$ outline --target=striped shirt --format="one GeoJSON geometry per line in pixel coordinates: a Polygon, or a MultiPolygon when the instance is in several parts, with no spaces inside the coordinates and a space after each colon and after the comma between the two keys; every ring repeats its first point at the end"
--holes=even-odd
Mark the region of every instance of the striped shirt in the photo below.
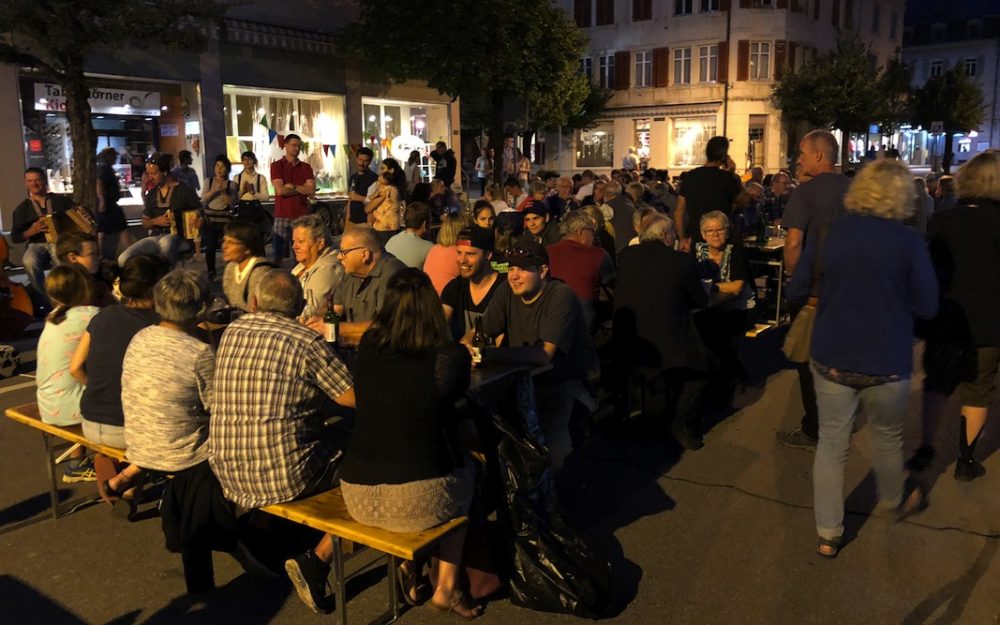
{"type": "Polygon", "coordinates": [[[229,500],[244,508],[256,508],[295,499],[324,471],[338,451],[332,442],[323,438],[323,415],[321,409],[323,394],[334,399],[351,389],[353,382],[346,367],[316,332],[293,320],[269,313],[255,313],[242,316],[228,327],[222,336],[217,357],[210,432],[211,466],[229,500]]]}
{"type": "Polygon", "coordinates": [[[211,347],[186,333],[157,325],[142,329],[130,342],[124,358],[122,372],[122,395],[127,459],[141,468],[175,472],[194,466],[208,459],[208,407],[211,401],[215,360],[211,347]]]}

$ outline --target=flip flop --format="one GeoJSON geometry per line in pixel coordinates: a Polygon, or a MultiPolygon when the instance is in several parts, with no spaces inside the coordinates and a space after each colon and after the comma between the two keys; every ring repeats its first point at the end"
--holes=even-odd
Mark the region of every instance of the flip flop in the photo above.
{"type": "Polygon", "coordinates": [[[832,539],[820,538],[817,547],[817,554],[822,557],[829,559],[835,559],[839,553],[840,546],[841,542],[840,539],[832,539]]]}

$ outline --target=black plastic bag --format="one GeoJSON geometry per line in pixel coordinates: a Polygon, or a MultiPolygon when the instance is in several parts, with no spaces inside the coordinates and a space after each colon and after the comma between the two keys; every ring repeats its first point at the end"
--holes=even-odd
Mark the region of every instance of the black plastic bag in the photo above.
{"type": "Polygon", "coordinates": [[[612,577],[609,563],[597,557],[565,522],[556,500],[551,468],[535,409],[531,377],[526,371],[520,371],[475,390],[471,396],[488,413],[497,438],[497,464],[505,501],[498,513],[509,543],[511,601],[516,605],[534,610],[569,614],[587,618],[599,618],[607,611],[612,595],[612,577]]]}

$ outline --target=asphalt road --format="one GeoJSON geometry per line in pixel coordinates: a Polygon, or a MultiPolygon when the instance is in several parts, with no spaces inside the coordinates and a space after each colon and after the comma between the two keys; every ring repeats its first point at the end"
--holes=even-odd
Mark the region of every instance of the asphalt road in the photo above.
{"type": "MultiPolygon", "coordinates": [[[[870,515],[875,499],[867,431],[856,433],[847,472],[849,542],[834,562],[816,556],[812,508],[811,453],[778,446],[773,432],[794,425],[802,408],[793,371],[765,368],[766,382],[742,391],[737,400],[740,409],[714,426],[702,451],[682,453],[648,427],[606,423],[573,459],[579,488],[570,508],[588,543],[611,562],[616,582],[616,606],[609,623],[847,625],[997,625],[1000,621],[1000,497],[1000,435],[994,422],[980,445],[989,474],[973,484],[953,481],[949,465],[957,449],[957,404],[941,431],[930,509],[900,525],[870,515]]],[[[199,597],[185,597],[180,557],[165,551],[158,519],[129,523],[112,517],[104,505],[94,505],[54,521],[49,516],[43,444],[39,433],[0,418],[0,468],[5,476],[0,494],[0,624],[97,625],[236,623],[242,625],[334,622],[334,616],[312,615],[284,582],[247,577],[228,555],[215,555],[218,590],[199,597]]],[[[379,573],[351,586],[350,610],[354,622],[366,622],[384,610],[384,578],[379,573]]],[[[481,623],[540,625],[576,621],[573,617],[529,611],[502,599],[489,604],[481,623]]],[[[31,373],[0,382],[0,408],[34,401],[31,373]]],[[[764,337],[748,345],[756,371],[774,359],[761,356],[776,349],[776,339],[764,337]]],[[[438,623],[442,617],[426,608],[414,608],[402,615],[401,624],[438,623]]],[[[915,442],[919,394],[913,391],[907,430],[911,449],[915,442]]],[[[60,491],[64,501],[94,491],[93,484],[66,486],[60,491]]],[[[30,361],[32,339],[19,344],[30,361]]]]}

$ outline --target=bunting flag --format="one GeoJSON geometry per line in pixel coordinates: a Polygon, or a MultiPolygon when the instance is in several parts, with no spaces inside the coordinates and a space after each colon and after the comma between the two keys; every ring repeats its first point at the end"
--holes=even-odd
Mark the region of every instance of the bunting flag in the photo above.
{"type": "Polygon", "coordinates": [[[324,156],[329,156],[329,153],[330,145],[324,143],[322,147],[323,149],[324,156]]]}
{"type": "Polygon", "coordinates": [[[268,126],[267,115],[263,114],[258,124],[264,127],[267,128],[270,126],[268,126]]]}
{"type": "MultiPolygon", "coordinates": [[[[269,129],[268,130],[268,142],[269,144],[274,142],[275,138],[278,136],[276,131],[269,129]]],[[[283,142],[283,138],[281,142],[282,144],[283,142]]]]}
{"type": "Polygon", "coordinates": [[[282,134],[278,134],[277,136],[277,140],[279,149],[284,149],[285,137],[286,136],[282,134]]]}

